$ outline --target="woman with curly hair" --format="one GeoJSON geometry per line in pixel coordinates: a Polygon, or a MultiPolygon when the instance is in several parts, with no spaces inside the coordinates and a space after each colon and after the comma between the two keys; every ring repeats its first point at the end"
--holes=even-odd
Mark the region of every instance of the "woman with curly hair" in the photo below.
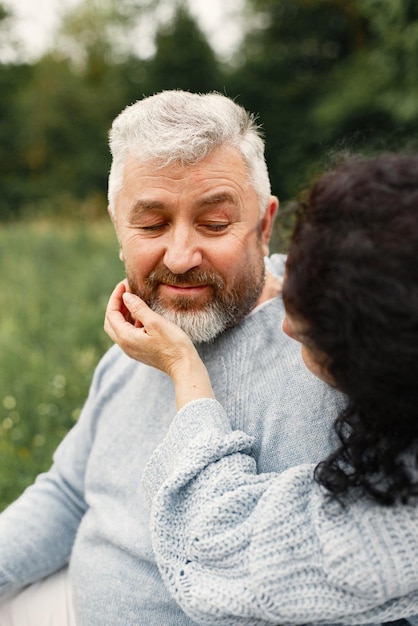
{"type": "Polygon", "coordinates": [[[334,425],[342,445],[316,469],[316,477],[333,495],[342,496],[353,486],[385,505],[398,501],[406,502],[418,494],[417,456],[418,428],[418,159],[407,157],[382,157],[366,162],[355,162],[324,176],[313,188],[306,204],[301,206],[287,261],[287,274],[283,294],[287,315],[285,329],[302,343],[302,355],[308,354],[316,374],[322,375],[347,395],[349,403],[334,425]]]}
{"type": "Polygon", "coordinates": [[[249,436],[232,428],[222,408],[214,398],[208,374],[191,341],[183,332],[150,310],[140,299],[127,292],[124,282],[116,288],[108,306],[106,331],[130,356],[165,371],[174,380],[178,412],[164,441],[151,457],[143,480],[151,501],[153,546],[164,581],[185,612],[199,624],[236,625],[327,623],[364,624],[406,618],[417,622],[418,578],[418,506],[418,171],[418,157],[389,155],[366,160],[352,160],[321,177],[300,206],[287,260],[282,296],[286,310],[283,331],[301,343],[303,360],[312,373],[344,392],[348,402],[335,422],[335,450],[317,465],[296,466],[281,473],[258,474],[249,436]]]}

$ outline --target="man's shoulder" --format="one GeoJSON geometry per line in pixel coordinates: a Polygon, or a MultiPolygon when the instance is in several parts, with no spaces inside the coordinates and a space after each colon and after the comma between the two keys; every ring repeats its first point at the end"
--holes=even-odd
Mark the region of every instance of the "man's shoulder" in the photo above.
{"type": "Polygon", "coordinates": [[[111,368],[116,364],[121,364],[124,360],[127,363],[132,360],[125,354],[117,344],[113,344],[104,354],[101,358],[99,362],[97,367],[105,370],[111,368]]]}
{"type": "Polygon", "coordinates": [[[95,371],[93,381],[93,386],[101,387],[120,379],[126,379],[137,367],[143,365],[132,359],[125,354],[117,344],[113,344],[107,351],[100,360],[95,371]]]}
{"type": "Polygon", "coordinates": [[[283,277],[285,269],[285,265],[287,256],[285,254],[277,253],[265,258],[265,263],[266,269],[272,273],[272,274],[281,278],[283,277]]]}

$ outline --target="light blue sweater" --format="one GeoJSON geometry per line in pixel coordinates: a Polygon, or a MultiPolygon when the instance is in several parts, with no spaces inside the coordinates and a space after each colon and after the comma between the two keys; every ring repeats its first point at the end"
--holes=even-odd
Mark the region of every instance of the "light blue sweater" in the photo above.
{"type": "MultiPolygon", "coordinates": [[[[0,594],[5,594],[51,573],[69,561],[78,626],[191,626],[194,622],[186,615],[167,590],[157,566],[150,538],[150,510],[141,481],[147,461],[166,435],[175,414],[174,392],[170,379],[160,372],[131,360],[116,345],[103,358],[96,371],[87,401],[79,420],[56,451],[53,467],[0,516],[0,594]]],[[[233,428],[242,430],[253,437],[253,450],[260,472],[279,472],[299,464],[316,462],[327,454],[332,444],[329,439],[330,426],[341,398],[308,372],[301,361],[299,347],[281,332],[282,301],[278,298],[263,305],[240,324],[200,350],[209,371],[217,397],[225,408],[233,428]]],[[[278,275],[283,271],[283,258],[276,256],[271,260],[278,275]]],[[[164,477],[169,468],[160,467],[164,477]]]]}
{"type": "Polygon", "coordinates": [[[152,456],[143,477],[144,487],[153,500],[151,521],[153,544],[162,575],[171,593],[189,616],[201,625],[236,626],[319,623],[364,624],[374,621],[387,621],[416,614],[418,598],[418,506],[383,507],[366,499],[353,500],[344,508],[337,502],[324,499],[324,492],[313,480],[314,465],[306,463],[280,473],[257,473],[257,464],[251,454],[253,440],[241,431],[232,431],[229,420],[218,401],[203,398],[186,405],[176,416],[166,438],[152,456]]]}

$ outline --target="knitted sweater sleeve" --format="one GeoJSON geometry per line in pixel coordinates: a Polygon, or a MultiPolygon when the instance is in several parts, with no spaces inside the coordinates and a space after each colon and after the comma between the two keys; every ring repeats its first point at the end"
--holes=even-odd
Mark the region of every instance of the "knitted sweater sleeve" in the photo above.
{"type": "Polygon", "coordinates": [[[366,499],[350,502],[344,507],[329,499],[313,479],[313,465],[296,466],[282,473],[258,474],[255,462],[251,455],[251,438],[241,431],[232,431],[222,407],[214,400],[203,399],[190,403],[177,414],[165,439],[150,459],[143,477],[143,484],[151,501],[152,540],[158,565],[169,591],[190,617],[200,624],[224,626],[317,623],[363,624],[387,621],[418,614],[418,508],[411,506],[382,507],[366,499]]]}

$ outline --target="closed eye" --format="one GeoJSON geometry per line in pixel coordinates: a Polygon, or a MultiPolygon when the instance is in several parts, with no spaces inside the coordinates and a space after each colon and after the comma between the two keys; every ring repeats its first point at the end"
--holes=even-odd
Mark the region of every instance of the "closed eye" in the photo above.
{"type": "Polygon", "coordinates": [[[217,233],[223,232],[224,231],[228,228],[229,224],[230,223],[208,223],[206,224],[202,224],[201,227],[202,228],[210,232],[217,233]]]}
{"type": "Polygon", "coordinates": [[[163,223],[159,223],[147,226],[142,226],[138,227],[140,231],[145,232],[153,233],[154,232],[158,232],[164,228],[167,224],[165,222],[163,223]]]}

